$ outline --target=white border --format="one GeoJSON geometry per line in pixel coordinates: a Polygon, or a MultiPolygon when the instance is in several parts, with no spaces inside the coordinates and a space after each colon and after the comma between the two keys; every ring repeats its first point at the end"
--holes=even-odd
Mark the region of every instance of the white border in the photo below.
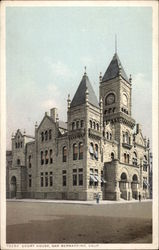
{"type": "Polygon", "coordinates": [[[0,161],[1,165],[0,172],[1,196],[1,248],[4,249],[59,249],[63,248],[68,249],[87,249],[85,248],[94,249],[158,249],[158,1],[1,1],[1,14],[0,19],[1,29],[0,52],[1,52],[0,71],[0,106],[1,110],[0,117],[0,161]],[[153,119],[152,117],[153,133],[152,137],[153,157],[153,244],[80,244],[78,247],[77,244],[59,244],[59,248],[50,247],[57,244],[6,244],[6,212],[5,191],[6,182],[5,178],[6,162],[6,80],[5,71],[6,73],[5,64],[5,10],[7,6],[12,6],[16,7],[21,6],[36,6],[34,7],[43,6],[63,6],[67,7],[72,6],[95,6],[93,7],[102,6],[124,6],[130,7],[134,6],[147,7],[152,7],[153,13],[153,41],[152,45],[153,55],[153,81],[152,89],[153,87],[152,95],[153,119]],[[35,247],[36,245],[43,246],[39,248],[35,247]],[[62,247],[65,245],[67,247],[62,247]],[[76,248],[70,246],[72,245],[76,248]]]}

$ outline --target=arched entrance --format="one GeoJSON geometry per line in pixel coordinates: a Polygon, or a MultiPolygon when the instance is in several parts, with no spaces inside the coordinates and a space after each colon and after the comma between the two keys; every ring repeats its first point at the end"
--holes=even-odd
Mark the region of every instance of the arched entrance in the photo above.
{"type": "Polygon", "coordinates": [[[135,173],[132,177],[132,181],[131,185],[132,191],[132,196],[134,199],[138,199],[138,178],[136,174],[135,173]]]}
{"type": "Polygon", "coordinates": [[[128,199],[127,194],[127,176],[125,172],[123,172],[120,177],[120,182],[119,187],[120,185],[120,190],[121,196],[120,194],[121,198],[128,200],[126,199],[128,199]]]}
{"type": "Polygon", "coordinates": [[[16,181],[16,177],[14,176],[12,176],[10,184],[10,190],[11,198],[16,198],[17,185],[16,181]]]}

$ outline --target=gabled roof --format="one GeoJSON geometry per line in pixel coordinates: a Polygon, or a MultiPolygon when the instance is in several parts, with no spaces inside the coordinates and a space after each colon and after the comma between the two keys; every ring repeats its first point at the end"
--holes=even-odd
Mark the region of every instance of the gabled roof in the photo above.
{"type": "Polygon", "coordinates": [[[88,90],[88,94],[89,92],[88,98],[88,102],[93,105],[99,108],[99,106],[98,101],[92,86],[87,75],[86,74],[85,72],[84,76],[83,76],[78,88],[76,92],[70,105],[70,107],[74,107],[85,103],[86,101],[86,96],[85,94],[87,88],[88,90]]]}
{"type": "Polygon", "coordinates": [[[121,75],[129,84],[129,80],[125,72],[123,67],[117,54],[118,53],[115,53],[105,73],[102,79],[102,82],[107,81],[116,77],[119,76],[119,69],[121,66],[121,75]]]}

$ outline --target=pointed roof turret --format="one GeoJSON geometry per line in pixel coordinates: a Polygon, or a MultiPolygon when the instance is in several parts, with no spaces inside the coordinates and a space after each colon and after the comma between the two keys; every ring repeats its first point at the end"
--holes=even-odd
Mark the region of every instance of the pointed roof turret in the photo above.
{"type": "Polygon", "coordinates": [[[88,90],[88,102],[93,105],[99,108],[99,106],[98,101],[92,86],[86,73],[87,72],[85,72],[80,83],[76,92],[70,105],[70,107],[73,107],[86,103],[86,90],[88,90]]]}
{"type": "Polygon", "coordinates": [[[118,76],[119,76],[119,71],[121,75],[129,84],[129,80],[125,72],[123,67],[117,54],[118,53],[115,53],[105,73],[102,79],[102,82],[110,80],[118,76]]]}

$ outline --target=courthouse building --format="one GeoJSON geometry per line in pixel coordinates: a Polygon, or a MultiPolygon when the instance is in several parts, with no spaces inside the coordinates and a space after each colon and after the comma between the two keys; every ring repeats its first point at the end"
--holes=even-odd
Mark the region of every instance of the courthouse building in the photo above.
{"type": "Polygon", "coordinates": [[[12,150],[7,152],[7,173],[6,177],[7,181],[7,198],[15,198],[58,199],[83,200],[93,200],[98,193],[101,199],[116,200],[123,199],[127,200],[138,199],[140,193],[142,198],[149,198],[149,141],[142,134],[141,126],[135,122],[132,116],[132,81],[131,76],[128,78],[119,59],[117,53],[115,53],[104,75],[99,77],[99,100],[97,98],[86,72],[85,72],[74,96],[71,101],[69,94],[67,102],[67,122],[60,121],[56,108],[52,108],[49,114],[46,112],[40,124],[35,123],[35,136],[30,136],[22,132],[18,129],[12,137],[12,150]]]}

